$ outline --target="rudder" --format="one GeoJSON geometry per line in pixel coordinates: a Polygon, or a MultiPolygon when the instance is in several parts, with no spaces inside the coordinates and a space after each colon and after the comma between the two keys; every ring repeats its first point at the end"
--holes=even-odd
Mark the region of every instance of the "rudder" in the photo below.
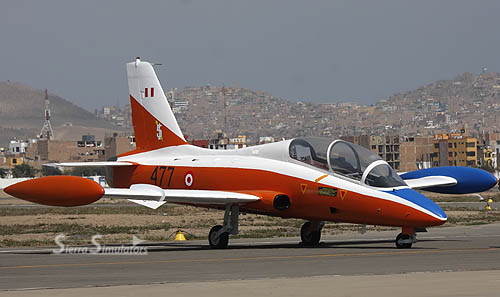
{"type": "Polygon", "coordinates": [[[187,143],[180,129],[168,102],[156,74],[152,65],[148,62],[142,61],[137,57],[135,62],[127,63],[127,73],[131,106],[133,123],[137,150],[150,150],[165,147],[186,144],[187,143]]]}

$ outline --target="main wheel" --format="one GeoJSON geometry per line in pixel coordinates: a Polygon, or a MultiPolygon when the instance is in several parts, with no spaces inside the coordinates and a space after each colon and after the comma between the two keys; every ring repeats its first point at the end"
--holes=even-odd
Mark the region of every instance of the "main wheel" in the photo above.
{"type": "Polygon", "coordinates": [[[209,233],[209,234],[208,238],[210,247],[216,249],[223,249],[227,247],[228,245],[229,233],[226,232],[221,234],[217,236],[218,231],[223,228],[222,227],[221,225],[217,225],[213,227],[212,227],[209,233]]]}
{"type": "Polygon", "coordinates": [[[407,249],[412,247],[412,240],[411,235],[407,234],[400,233],[396,238],[395,243],[397,248],[400,249],[407,249]]]}
{"type": "Polygon", "coordinates": [[[311,246],[314,245],[318,245],[320,241],[321,237],[321,231],[319,230],[314,231],[310,231],[311,222],[307,222],[302,225],[301,230],[301,239],[303,244],[311,246]]]}

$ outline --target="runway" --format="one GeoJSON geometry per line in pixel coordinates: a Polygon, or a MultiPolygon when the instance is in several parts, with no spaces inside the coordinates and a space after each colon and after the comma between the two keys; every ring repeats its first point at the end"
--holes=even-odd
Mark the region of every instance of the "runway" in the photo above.
{"type": "MultiPolygon", "coordinates": [[[[377,276],[384,278],[393,275],[435,272],[449,278],[448,272],[469,273],[468,279],[479,278],[478,271],[491,271],[486,275],[500,276],[500,224],[430,229],[428,233],[418,233],[419,241],[409,250],[395,249],[393,241],[397,231],[373,232],[365,234],[349,234],[324,238],[320,247],[310,248],[299,246],[299,238],[273,239],[240,239],[230,241],[230,248],[226,250],[209,250],[206,241],[196,241],[179,244],[171,243],[147,245],[147,255],[71,254],[53,254],[51,249],[0,249],[0,295],[39,295],[43,292],[53,293],[58,290],[41,290],[45,288],[78,288],[112,286],[128,291],[132,288],[166,285],[176,287],[201,282],[206,285],[215,281],[243,282],[256,282],[263,285],[273,279],[281,285],[292,280],[296,284],[307,278],[317,281],[326,278],[345,278],[377,276]]],[[[476,287],[484,289],[480,281],[476,287]]],[[[391,282],[392,277],[383,282],[391,282]]],[[[496,288],[500,289],[500,279],[496,288]]],[[[325,283],[335,283],[331,280],[325,283]]]]}

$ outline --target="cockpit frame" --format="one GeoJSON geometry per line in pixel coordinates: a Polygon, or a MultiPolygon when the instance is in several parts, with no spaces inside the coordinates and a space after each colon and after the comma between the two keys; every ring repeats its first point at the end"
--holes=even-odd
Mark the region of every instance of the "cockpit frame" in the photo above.
{"type": "Polygon", "coordinates": [[[387,188],[407,187],[406,183],[401,179],[390,165],[376,154],[358,145],[342,140],[330,140],[326,138],[318,137],[305,137],[303,138],[296,138],[291,141],[289,145],[289,158],[294,160],[321,170],[331,175],[370,187],[378,189],[387,188]],[[336,145],[341,145],[338,150],[334,151],[336,145]],[[324,151],[326,147],[326,154],[316,150],[324,151]],[[319,158],[318,155],[324,155],[319,158]],[[334,164],[334,160],[338,163],[334,164]],[[326,145],[327,141],[330,144],[326,145]]]}

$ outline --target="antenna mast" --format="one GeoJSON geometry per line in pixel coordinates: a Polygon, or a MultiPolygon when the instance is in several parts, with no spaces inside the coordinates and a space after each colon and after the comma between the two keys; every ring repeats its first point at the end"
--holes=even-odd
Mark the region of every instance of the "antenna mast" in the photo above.
{"type": "Polygon", "coordinates": [[[50,103],[48,97],[48,92],[46,88],[45,91],[45,105],[44,120],[44,124],[42,128],[40,133],[39,138],[42,139],[50,140],[53,136],[53,132],[52,127],[50,121],[50,109],[49,105],[50,103]]]}
{"type": "Polygon", "coordinates": [[[224,106],[223,105],[224,121],[224,132],[226,132],[227,124],[227,113],[226,109],[227,105],[226,100],[226,89],[224,83],[222,89],[223,98],[223,102],[224,106]]]}

